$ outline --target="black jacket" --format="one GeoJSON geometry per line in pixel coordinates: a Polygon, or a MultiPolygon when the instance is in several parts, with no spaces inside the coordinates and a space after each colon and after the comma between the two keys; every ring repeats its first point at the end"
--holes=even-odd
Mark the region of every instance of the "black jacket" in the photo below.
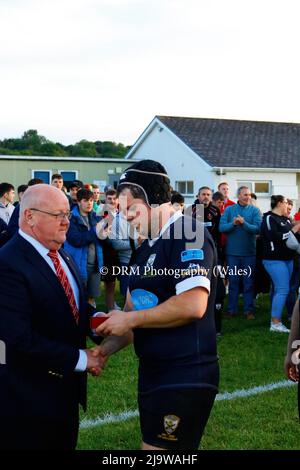
{"type": "Polygon", "coordinates": [[[290,249],[286,246],[286,241],[292,228],[291,222],[287,217],[278,215],[270,211],[263,215],[260,234],[262,242],[262,258],[269,260],[292,260],[294,257],[294,251],[290,249]]]}
{"type": "MultiPolygon", "coordinates": [[[[221,241],[220,237],[221,237],[219,230],[219,226],[221,215],[219,209],[210,202],[208,206],[204,208],[204,224],[208,230],[212,237],[214,241],[217,248],[218,253],[218,257],[220,257],[221,245],[221,241]]],[[[200,204],[197,198],[194,203],[191,207],[191,213],[192,217],[197,217],[197,209],[200,205],[200,204]]]]}
{"type": "Polygon", "coordinates": [[[4,245],[7,242],[9,238],[8,231],[8,227],[4,220],[0,218],[0,247],[4,245]]]}

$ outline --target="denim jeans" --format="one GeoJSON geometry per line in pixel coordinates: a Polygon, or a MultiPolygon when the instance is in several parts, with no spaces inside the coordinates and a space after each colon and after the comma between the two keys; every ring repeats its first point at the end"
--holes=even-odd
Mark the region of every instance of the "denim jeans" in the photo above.
{"type": "Polygon", "coordinates": [[[273,284],[273,296],[271,301],[272,305],[271,310],[271,317],[276,319],[281,320],[282,314],[283,309],[290,289],[290,280],[292,275],[293,267],[293,260],[283,261],[285,260],[263,260],[263,264],[266,270],[270,276],[273,284]]]}
{"type": "Polygon", "coordinates": [[[300,277],[300,273],[299,268],[294,266],[292,274],[290,281],[290,286],[289,293],[286,300],[286,307],[288,315],[288,318],[291,320],[294,307],[296,300],[296,294],[298,294],[298,290],[300,277]]]}
{"type": "Polygon", "coordinates": [[[229,274],[229,289],[228,312],[229,314],[237,313],[238,307],[238,300],[240,283],[242,283],[243,289],[244,313],[253,312],[254,308],[253,300],[254,294],[254,274],[256,263],[256,256],[241,256],[227,255],[227,262],[229,274]],[[244,275],[232,274],[231,273],[238,269],[246,269],[248,274],[244,275]],[[249,267],[251,269],[251,273],[249,277],[249,267]]]}

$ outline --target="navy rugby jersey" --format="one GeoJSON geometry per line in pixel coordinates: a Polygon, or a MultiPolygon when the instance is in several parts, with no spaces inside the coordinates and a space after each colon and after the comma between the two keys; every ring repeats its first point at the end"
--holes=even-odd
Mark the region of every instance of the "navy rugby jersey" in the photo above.
{"type": "Polygon", "coordinates": [[[187,249],[187,244],[192,242],[184,237],[184,217],[179,213],[172,217],[163,229],[164,234],[153,240],[146,240],[136,253],[129,281],[129,288],[135,311],[153,307],[164,302],[172,296],[182,293],[194,287],[200,286],[206,288],[210,292],[207,309],[204,316],[183,326],[172,328],[134,328],[134,345],[136,353],[140,361],[139,372],[139,392],[148,392],[162,388],[184,388],[211,387],[216,389],[218,385],[218,371],[214,314],[214,304],[216,281],[213,271],[216,261],[216,252],[214,243],[207,230],[196,220],[189,217],[189,223],[193,225],[193,230],[204,230],[204,244],[187,249]],[[178,233],[182,233],[182,237],[177,239],[178,233]]]}

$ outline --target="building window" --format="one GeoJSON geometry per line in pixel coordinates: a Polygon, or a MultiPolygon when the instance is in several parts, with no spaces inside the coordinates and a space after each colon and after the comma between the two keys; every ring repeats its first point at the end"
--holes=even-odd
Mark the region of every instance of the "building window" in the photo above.
{"type": "Polygon", "coordinates": [[[32,170],[32,178],[37,178],[42,179],[45,184],[50,184],[52,172],[49,170],[32,170]]]}
{"type": "Polygon", "coordinates": [[[271,182],[269,181],[260,181],[258,182],[254,182],[254,192],[257,194],[265,195],[270,195],[271,191],[270,189],[271,187],[271,182]]]}
{"type": "Polygon", "coordinates": [[[63,178],[64,182],[73,182],[73,181],[78,179],[78,171],[74,170],[67,171],[65,170],[59,170],[59,172],[63,178]]]}
{"type": "Polygon", "coordinates": [[[183,195],[194,195],[194,182],[192,181],[175,181],[175,190],[183,195]]]}
{"type": "Polygon", "coordinates": [[[237,187],[238,189],[243,186],[245,186],[249,188],[251,192],[255,192],[253,190],[253,183],[249,181],[238,181],[237,183],[237,187]]]}
{"type": "Polygon", "coordinates": [[[271,181],[239,181],[237,182],[238,188],[242,186],[247,186],[250,190],[250,191],[255,193],[258,196],[266,196],[271,194],[271,181]]]}

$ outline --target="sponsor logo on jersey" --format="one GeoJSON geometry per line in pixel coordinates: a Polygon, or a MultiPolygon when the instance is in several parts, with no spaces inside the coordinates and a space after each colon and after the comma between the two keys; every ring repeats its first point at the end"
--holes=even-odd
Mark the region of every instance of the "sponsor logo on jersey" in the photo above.
{"type": "Polygon", "coordinates": [[[181,261],[184,262],[190,261],[193,260],[203,260],[204,258],[204,254],[203,250],[199,249],[193,249],[189,250],[186,250],[181,252],[181,261]]]}

